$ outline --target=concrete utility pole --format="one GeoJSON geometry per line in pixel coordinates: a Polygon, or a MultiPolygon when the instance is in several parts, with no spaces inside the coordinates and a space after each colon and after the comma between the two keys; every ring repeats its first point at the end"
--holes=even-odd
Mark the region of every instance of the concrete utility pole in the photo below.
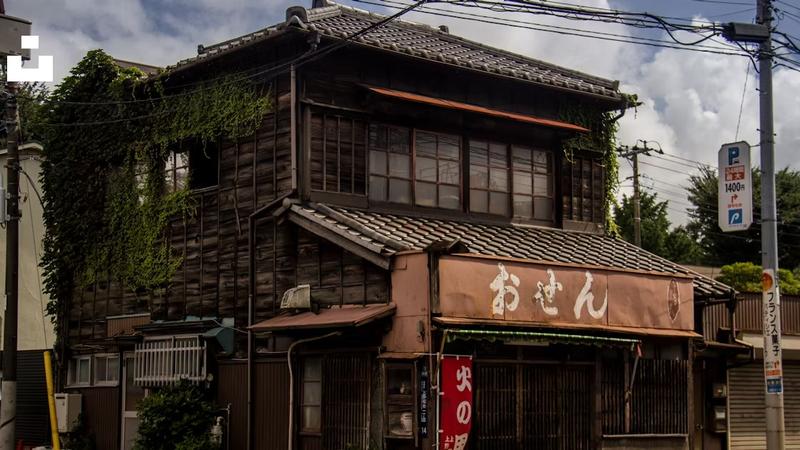
{"type": "MultiPolygon", "coordinates": [[[[766,436],[767,450],[784,450],[784,402],[782,380],[782,369],[780,307],[780,295],[778,285],[777,220],[775,186],[775,159],[773,121],[772,48],[771,38],[772,16],[771,0],[758,0],[758,9],[757,24],[763,25],[767,31],[767,38],[760,43],[759,52],[760,144],[761,172],[761,211],[762,267],[765,272],[772,271],[775,285],[773,305],[777,310],[777,320],[769,325],[765,319],[764,330],[764,354],[765,376],[775,369],[780,376],[780,389],[776,392],[768,388],[765,396],[766,436]],[[777,350],[772,352],[774,335],[777,335],[777,350]]],[[[764,317],[769,317],[767,298],[765,294],[764,317]]]]}
{"type": "Polygon", "coordinates": [[[17,83],[8,81],[6,92],[6,118],[8,151],[7,166],[8,187],[7,192],[7,209],[8,219],[6,223],[6,303],[3,333],[3,359],[0,407],[0,450],[10,450],[15,448],[16,434],[15,426],[16,414],[17,346],[18,322],[18,228],[20,215],[19,206],[19,173],[18,132],[17,83]]]}
{"type": "Polygon", "coordinates": [[[643,144],[643,148],[636,145],[631,148],[626,146],[618,149],[621,157],[631,160],[633,169],[633,180],[634,194],[633,198],[634,214],[634,242],[636,246],[642,247],[641,236],[641,226],[640,195],[639,170],[638,158],[639,154],[645,154],[649,155],[649,151],[655,151],[659,153],[664,153],[661,149],[654,149],[647,146],[648,141],[640,140],[643,144]]]}

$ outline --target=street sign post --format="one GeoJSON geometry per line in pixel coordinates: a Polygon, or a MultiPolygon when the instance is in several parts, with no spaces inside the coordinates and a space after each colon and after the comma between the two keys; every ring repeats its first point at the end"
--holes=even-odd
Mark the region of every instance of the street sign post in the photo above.
{"type": "Polygon", "coordinates": [[[752,223],[752,179],[750,161],[750,145],[744,141],[722,145],[718,153],[719,171],[718,212],[719,227],[724,232],[742,231],[748,229],[752,223]]]}

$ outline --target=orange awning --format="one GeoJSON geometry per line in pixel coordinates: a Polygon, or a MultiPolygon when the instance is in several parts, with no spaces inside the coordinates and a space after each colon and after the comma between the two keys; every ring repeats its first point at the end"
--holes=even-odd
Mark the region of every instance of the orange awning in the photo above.
{"type": "Polygon", "coordinates": [[[252,325],[250,329],[257,332],[285,330],[339,328],[358,327],[387,316],[394,314],[396,307],[392,302],[388,304],[352,305],[338,306],[320,310],[318,314],[309,311],[296,314],[283,314],[252,325]]]}
{"type": "Polygon", "coordinates": [[[382,95],[402,100],[440,107],[475,113],[532,124],[554,128],[580,132],[587,132],[591,130],[571,123],[503,111],[460,102],[435,98],[407,92],[378,87],[368,87],[368,89],[373,92],[382,95]]]}

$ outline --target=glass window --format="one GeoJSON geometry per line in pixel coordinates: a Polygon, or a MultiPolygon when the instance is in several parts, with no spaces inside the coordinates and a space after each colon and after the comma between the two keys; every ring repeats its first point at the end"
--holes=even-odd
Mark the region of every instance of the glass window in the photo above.
{"type": "Polygon", "coordinates": [[[415,383],[414,374],[414,365],[410,363],[401,363],[387,363],[385,368],[386,372],[386,429],[389,437],[400,438],[409,438],[413,436],[415,419],[414,414],[415,383]]]}
{"type": "Polygon", "coordinates": [[[369,197],[372,201],[411,204],[412,199],[411,186],[411,160],[410,129],[376,124],[370,124],[369,129],[369,160],[370,176],[369,197]]]}
{"type": "Polygon", "coordinates": [[[91,356],[88,355],[84,356],[80,356],[72,358],[69,363],[68,374],[68,384],[70,385],[87,386],[91,384],[91,356]]]}
{"type": "Polygon", "coordinates": [[[173,151],[169,153],[169,154],[165,163],[165,187],[168,192],[177,192],[187,187],[189,171],[189,154],[185,152],[178,153],[173,151]]]}
{"type": "Polygon", "coordinates": [[[119,357],[116,355],[97,355],[94,359],[95,384],[109,384],[116,385],[119,378],[119,357]]]}
{"type": "Polygon", "coordinates": [[[550,152],[522,146],[511,146],[511,154],[513,171],[512,175],[513,197],[513,216],[522,218],[549,221],[553,220],[552,156],[550,152]]]}
{"type": "Polygon", "coordinates": [[[473,140],[470,144],[470,211],[474,212],[487,213],[505,216],[509,216],[509,175],[508,146],[504,144],[490,143],[485,141],[473,140]]]}
{"type": "Polygon", "coordinates": [[[416,153],[415,168],[415,205],[448,209],[459,209],[461,205],[460,196],[461,169],[460,162],[460,141],[458,137],[449,135],[419,131],[415,131],[415,145],[416,153]]]}
{"type": "Polygon", "coordinates": [[[322,379],[321,358],[317,357],[309,357],[304,360],[303,369],[301,405],[301,427],[302,431],[311,432],[321,432],[321,410],[322,398],[321,383],[322,379]]]}

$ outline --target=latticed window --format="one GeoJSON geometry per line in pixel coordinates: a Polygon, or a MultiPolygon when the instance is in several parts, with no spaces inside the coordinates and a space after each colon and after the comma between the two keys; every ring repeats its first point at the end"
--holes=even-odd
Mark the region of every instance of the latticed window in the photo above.
{"type": "Polygon", "coordinates": [[[522,146],[512,146],[513,190],[513,208],[515,217],[549,221],[553,220],[552,153],[546,151],[522,146]]]}
{"type": "Polygon", "coordinates": [[[369,198],[374,201],[407,204],[412,204],[412,176],[411,167],[412,158],[410,140],[410,129],[406,128],[372,124],[369,131],[369,157],[370,175],[369,198]]]}
{"type": "Polygon", "coordinates": [[[460,171],[460,139],[456,136],[418,131],[415,134],[415,204],[420,206],[435,207],[446,209],[459,209],[461,205],[460,196],[460,184],[461,180],[460,171]]]}
{"type": "Polygon", "coordinates": [[[470,174],[469,178],[470,194],[469,204],[471,212],[477,212],[508,216],[510,211],[509,192],[509,172],[508,145],[476,140],[471,140],[469,144],[470,174]]]}
{"type": "Polygon", "coordinates": [[[603,204],[604,200],[604,177],[602,164],[599,160],[587,158],[574,157],[570,160],[565,159],[562,168],[563,218],[569,220],[600,223],[604,220],[603,204]]]}
{"type": "Polygon", "coordinates": [[[165,164],[165,185],[167,192],[175,192],[186,188],[189,177],[189,154],[185,152],[178,153],[176,152],[170,152],[170,153],[165,164]]]}
{"type": "Polygon", "coordinates": [[[319,191],[362,195],[366,195],[366,143],[367,127],[366,122],[338,115],[315,113],[311,117],[311,134],[310,138],[311,150],[310,160],[311,186],[313,190],[319,191]]]}

